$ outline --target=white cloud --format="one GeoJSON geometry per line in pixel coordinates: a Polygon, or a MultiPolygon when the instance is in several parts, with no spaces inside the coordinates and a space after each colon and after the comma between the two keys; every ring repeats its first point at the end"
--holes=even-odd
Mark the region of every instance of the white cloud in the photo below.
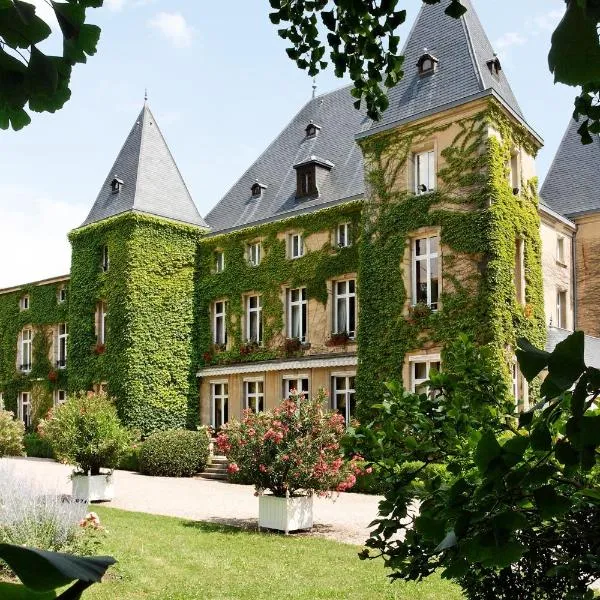
{"type": "Polygon", "coordinates": [[[104,0],[104,4],[102,5],[112,11],[117,12],[122,10],[125,4],[126,0],[104,0]]]}
{"type": "Polygon", "coordinates": [[[525,44],[527,40],[524,36],[517,32],[507,32],[499,38],[496,42],[495,47],[499,50],[505,50],[512,47],[517,46],[521,46],[525,44]]]}
{"type": "Polygon", "coordinates": [[[67,236],[68,232],[82,223],[89,209],[84,205],[74,205],[52,199],[28,190],[14,186],[0,186],[0,213],[2,217],[0,228],[0,255],[7,258],[1,262],[0,273],[0,288],[16,285],[65,274],[69,272],[71,251],[67,236]]]}
{"type": "Polygon", "coordinates": [[[536,33],[547,32],[555,31],[554,30],[558,24],[564,14],[564,10],[557,9],[553,9],[547,13],[534,17],[534,25],[536,29],[536,33]]]}
{"type": "Polygon", "coordinates": [[[193,29],[187,23],[184,17],[178,12],[173,13],[161,12],[148,21],[148,25],[159,31],[161,35],[171,42],[175,47],[182,48],[191,46],[193,37],[193,29]]]}

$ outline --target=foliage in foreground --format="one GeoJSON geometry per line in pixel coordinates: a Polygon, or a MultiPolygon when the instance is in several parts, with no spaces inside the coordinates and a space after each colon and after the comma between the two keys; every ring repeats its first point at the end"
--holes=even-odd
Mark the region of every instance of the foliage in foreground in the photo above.
{"type": "Polygon", "coordinates": [[[444,577],[457,581],[469,598],[495,598],[516,600],[592,598],[587,586],[600,576],[600,487],[598,483],[598,448],[600,444],[600,413],[594,404],[600,392],[600,371],[584,365],[584,335],[578,331],[559,344],[551,355],[522,341],[517,352],[522,372],[531,381],[546,367],[549,372],[541,387],[542,402],[520,416],[515,415],[501,380],[494,375],[487,348],[477,348],[464,336],[448,349],[454,369],[431,376],[431,393],[418,396],[404,392],[397,384],[388,384],[388,395],[374,421],[355,432],[354,443],[380,468],[388,489],[363,558],[382,556],[395,579],[418,580],[442,568],[444,577]],[[417,463],[411,471],[396,467],[408,462],[417,463]],[[418,517],[415,510],[415,498],[421,504],[418,517]],[[433,465],[442,472],[431,473],[433,465]]]}
{"type": "Polygon", "coordinates": [[[10,411],[0,410],[0,457],[5,456],[21,456],[24,450],[23,446],[24,426],[22,421],[14,418],[14,414],[10,411]]]}
{"type": "Polygon", "coordinates": [[[180,429],[162,431],[154,433],[143,442],[139,452],[139,467],[141,472],[146,475],[173,477],[190,477],[199,472],[203,471],[206,466],[209,455],[209,437],[206,429],[194,431],[180,429]]]}
{"type": "Polygon", "coordinates": [[[25,453],[28,457],[47,458],[54,458],[54,453],[51,444],[37,432],[31,432],[25,434],[23,438],[25,453]]]}
{"type": "Polygon", "coordinates": [[[120,422],[115,405],[105,394],[86,394],[82,393],[68,398],[66,402],[51,410],[47,418],[40,422],[39,429],[43,438],[50,443],[58,460],[74,465],[83,473],[98,475],[101,468],[115,469],[130,447],[132,435],[120,422]]]}
{"type": "Polygon", "coordinates": [[[282,497],[299,494],[326,493],[334,490],[344,491],[352,487],[360,470],[356,461],[345,461],[339,444],[345,431],[344,416],[326,410],[326,394],[321,388],[314,399],[309,400],[295,392],[272,411],[255,413],[249,410],[245,412],[241,422],[231,421],[223,427],[217,439],[218,448],[227,456],[229,463],[228,470],[246,482],[254,485],[257,492],[270,491],[273,495],[282,497]]]}

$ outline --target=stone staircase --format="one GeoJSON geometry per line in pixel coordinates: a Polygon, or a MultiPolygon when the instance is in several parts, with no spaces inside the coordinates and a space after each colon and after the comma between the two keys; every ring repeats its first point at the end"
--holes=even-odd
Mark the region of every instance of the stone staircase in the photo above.
{"type": "Polygon", "coordinates": [[[219,480],[228,480],[227,467],[227,460],[225,456],[216,455],[212,455],[209,463],[204,472],[200,473],[199,476],[206,479],[219,480]]]}

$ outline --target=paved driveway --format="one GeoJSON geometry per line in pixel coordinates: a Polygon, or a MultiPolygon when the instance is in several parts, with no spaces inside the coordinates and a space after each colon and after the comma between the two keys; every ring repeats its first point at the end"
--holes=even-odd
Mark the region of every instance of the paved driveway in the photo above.
{"type": "MultiPolygon", "coordinates": [[[[116,499],[104,505],[126,510],[179,517],[246,527],[257,527],[258,499],[254,496],[252,487],[198,478],[170,478],[145,476],[135,472],[115,471],[114,476],[116,499]]],[[[312,534],[360,545],[368,538],[368,525],[377,515],[377,507],[380,497],[357,494],[342,493],[335,500],[314,498],[314,512],[315,528],[312,534]]],[[[71,489],[69,477],[72,468],[47,459],[25,458],[2,458],[0,462],[13,469],[16,475],[36,480],[45,488],[50,488],[60,493],[69,494],[71,489]]]]}

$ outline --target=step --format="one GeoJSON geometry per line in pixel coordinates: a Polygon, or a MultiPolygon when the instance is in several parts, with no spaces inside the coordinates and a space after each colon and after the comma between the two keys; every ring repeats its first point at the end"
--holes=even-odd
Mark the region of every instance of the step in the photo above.
{"type": "Polygon", "coordinates": [[[223,468],[219,466],[209,466],[211,465],[207,466],[203,472],[214,473],[222,473],[227,474],[227,468],[223,468]]]}
{"type": "Polygon", "coordinates": [[[213,464],[227,464],[228,462],[227,458],[225,456],[217,455],[212,455],[214,456],[210,457],[210,462],[213,464]]]}
{"type": "Polygon", "coordinates": [[[221,480],[226,481],[228,478],[227,473],[220,473],[206,472],[205,470],[205,472],[198,474],[197,477],[213,480],[221,480]]]}

